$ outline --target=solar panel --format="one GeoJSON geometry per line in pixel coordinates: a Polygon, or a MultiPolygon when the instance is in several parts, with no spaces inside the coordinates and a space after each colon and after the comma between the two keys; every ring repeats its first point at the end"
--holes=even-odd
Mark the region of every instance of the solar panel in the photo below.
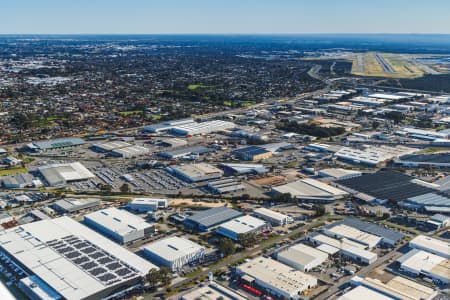
{"type": "Polygon", "coordinates": [[[89,258],[85,257],[79,257],[81,258],[77,258],[72,261],[77,265],[79,265],[88,261],[89,261],[89,258]]]}
{"type": "Polygon", "coordinates": [[[107,272],[107,270],[103,268],[99,267],[97,268],[95,268],[88,271],[88,272],[94,276],[97,276],[106,272],[107,272]]]}
{"type": "Polygon", "coordinates": [[[89,258],[90,257],[94,259],[97,259],[105,256],[105,254],[103,252],[97,251],[91,254],[89,254],[89,258]]]}
{"type": "Polygon", "coordinates": [[[109,257],[102,257],[104,258],[99,258],[101,259],[97,260],[100,264],[106,264],[113,261],[114,260],[109,257]]]}
{"type": "Polygon", "coordinates": [[[73,252],[68,253],[67,252],[66,257],[72,260],[77,257],[81,256],[82,255],[81,253],[77,251],[73,251],[73,252]]]}
{"type": "Polygon", "coordinates": [[[98,266],[98,264],[92,261],[90,261],[86,263],[81,265],[82,268],[86,270],[88,270],[98,266]]]}
{"type": "Polygon", "coordinates": [[[97,250],[93,247],[89,247],[87,248],[81,249],[82,252],[87,254],[95,252],[97,250]]]}

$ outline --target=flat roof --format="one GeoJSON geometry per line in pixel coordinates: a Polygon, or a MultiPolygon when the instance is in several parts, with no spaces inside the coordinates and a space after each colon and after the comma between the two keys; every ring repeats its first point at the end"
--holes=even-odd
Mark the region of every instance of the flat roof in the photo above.
{"type": "Polygon", "coordinates": [[[0,232],[0,247],[10,256],[27,268],[34,274],[65,298],[70,299],[83,299],[116,285],[145,275],[151,269],[157,267],[85,226],[68,217],[61,217],[54,219],[40,221],[19,226],[0,232]]]}
{"type": "Polygon", "coordinates": [[[307,178],[305,179],[301,179],[293,182],[278,186],[272,188],[279,193],[290,193],[294,197],[314,197],[318,198],[323,197],[331,198],[336,197],[340,197],[348,194],[347,192],[324,183],[314,179],[307,178]]]}
{"type": "Polygon", "coordinates": [[[187,218],[188,221],[194,222],[206,227],[214,226],[229,220],[233,218],[238,217],[242,215],[242,213],[236,210],[227,207],[221,206],[223,207],[219,207],[213,208],[199,212],[187,218]]]}
{"type": "Polygon", "coordinates": [[[445,256],[446,258],[450,258],[450,243],[431,237],[430,237],[423,235],[419,235],[410,241],[409,246],[413,248],[419,247],[425,249],[438,253],[445,256]]]}
{"type": "Polygon", "coordinates": [[[245,300],[248,299],[238,294],[237,292],[216,283],[210,283],[209,285],[198,288],[195,288],[187,293],[180,297],[181,300],[215,300],[219,299],[226,300],[245,300]]]}
{"type": "Polygon", "coordinates": [[[180,173],[181,173],[186,176],[192,178],[210,175],[211,174],[223,174],[223,171],[217,168],[210,164],[204,163],[199,163],[197,164],[179,165],[175,166],[171,166],[170,168],[175,170],[180,173]]]}
{"type": "Polygon", "coordinates": [[[96,206],[100,204],[100,200],[95,198],[85,198],[81,199],[69,198],[65,198],[55,202],[53,205],[58,206],[59,208],[69,212],[72,212],[87,207],[91,207],[96,206]]]}
{"type": "Polygon", "coordinates": [[[174,261],[180,258],[182,258],[198,252],[204,251],[204,247],[194,242],[187,239],[175,236],[153,242],[142,247],[143,250],[147,251],[156,255],[162,258],[167,261],[174,261]]]}
{"type": "Polygon", "coordinates": [[[101,226],[121,236],[124,236],[133,232],[143,230],[152,226],[152,225],[148,223],[142,218],[136,215],[124,210],[118,209],[114,207],[110,207],[105,209],[96,211],[88,214],[84,216],[84,218],[101,226]]]}
{"type": "Polygon", "coordinates": [[[393,298],[384,295],[369,288],[360,285],[351,290],[338,298],[336,299],[341,300],[359,300],[363,299],[378,300],[393,300],[393,298]]]}
{"type": "Polygon", "coordinates": [[[71,163],[52,164],[44,166],[38,168],[38,170],[44,177],[49,184],[51,184],[60,181],[61,179],[67,182],[81,180],[90,179],[96,176],[91,172],[83,165],[79,162],[73,162],[71,163]]]}
{"type": "Polygon", "coordinates": [[[283,258],[297,263],[297,262],[305,266],[306,265],[318,259],[325,261],[328,257],[328,254],[315,248],[302,244],[297,244],[292,246],[287,249],[277,253],[277,258],[283,258]]]}
{"type": "Polygon", "coordinates": [[[410,269],[415,270],[419,273],[424,271],[429,274],[435,274],[440,276],[444,278],[448,276],[450,269],[450,265],[449,260],[443,257],[421,250],[413,249],[406,254],[399,258],[397,261],[401,263],[401,265],[410,269]]]}
{"type": "Polygon", "coordinates": [[[251,276],[258,280],[285,292],[291,295],[296,294],[300,291],[308,290],[308,286],[312,287],[318,283],[316,278],[301,271],[296,270],[286,265],[269,258],[259,256],[237,267],[237,270],[243,273],[251,276]]]}
{"type": "Polygon", "coordinates": [[[249,215],[244,215],[246,216],[239,217],[220,225],[220,228],[226,229],[227,230],[238,234],[242,234],[250,232],[259,228],[265,225],[267,223],[266,222],[260,219],[253,217],[249,215]]]}
{"type": "Polygon", "coordinates": [[[342,224],[337,225],[327,229],[329,232],[338,235],[369,245],[371,247],[373,247],[379,243],[381,239],[381,237],[376,236],[359,230],[359,229],[342,224]]]}
{"type": "Polygon", "coordinates": [[[285,220],[288,216],[278,212],[274,211],[273,210],[261,207],[254,210],[254,213],[259,215],[268,217],[276,220],[281,222],[285,220]]]}
{"type": "Polygon", "coordinates": [[[353,227],[365,232],[391,240],[395,243],[402,239],[405,236],[401,232],[391,229],[372,223],[364,222],[357,219],[351,218],[347,218],[345,219],[329,225],[327,226],[332,226],[335,224],[344,224],[348,226],[353,227]]]}
{"type": "Polygon", "coordinates": [[[346,175],[361,175],[361,171],[354,170],[350,170],[339,168],[329,168],[325,169],[319,170],[319,173],[321,173],[326,176],[337,178],[339,178],[346,175]]]}
{"type": "Polygon", "coordinates": [[[42,150],[46,150],[65,147],[71,146],[75,146],[84,144],[85,142],[84,140],[78,137],[69,137],[65,138],[61,138],[49,140],[39,141],[32,142],[38,148],[42,150]]]}

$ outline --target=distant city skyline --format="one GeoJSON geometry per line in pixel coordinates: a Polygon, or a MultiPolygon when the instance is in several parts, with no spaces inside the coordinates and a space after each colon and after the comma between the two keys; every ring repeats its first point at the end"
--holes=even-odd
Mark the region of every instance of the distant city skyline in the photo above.
{"type": "Polygon", "coordinates": [[[0,17],[0,34],[261,34],[350,33],[366,34],[379,33],[443,34],[450,34],[450,1],[442,0],[373,0],[369,1],[355,0],[182,0],[79,0],[75,1],[61,0],[17,0],[2,2],[0,17]]]}

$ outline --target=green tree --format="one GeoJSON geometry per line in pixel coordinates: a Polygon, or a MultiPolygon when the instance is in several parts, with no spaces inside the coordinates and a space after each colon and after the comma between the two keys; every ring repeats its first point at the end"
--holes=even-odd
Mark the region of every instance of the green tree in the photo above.
{"type": "Polygon", "coordinates": [[[224,256],[228,256],[234,254],[236,250],[236,249],[235,245],[233,241],[227,238],[221,238],[219,242],[218,248],[221,253],[223,253],[224,256]]]}
{"type": "Polygon", "coordinates": [[[257,243],[257,238],[256,233],[252,232],[248,233],[242,234],[239,234],[238,238],[238,242],[244,247],[249,248],[247,247],[251,247],[257,243]]]}
{"type": "Polygon", "coordinates": [[[317,204],[313,206],[313,208],[315,211],[316,218],[317,217],[319,217],[324,215],[326,211],[325,206],[321,204],[317,204]]]}
{"type": "Polygon", "coordinates": [[[150,285],[153,286],[158,285],[156,284],[160,281],[160,277],[159,270],[153,268],[149,270],[145,277],[146,282],[150,285]]]}
{"type": "Polygon", "coordinates": [[[120,191],[123,193],[128,193],[130,190],[129,185],[126,183],[122,184],[120,187],[120,191]]]}

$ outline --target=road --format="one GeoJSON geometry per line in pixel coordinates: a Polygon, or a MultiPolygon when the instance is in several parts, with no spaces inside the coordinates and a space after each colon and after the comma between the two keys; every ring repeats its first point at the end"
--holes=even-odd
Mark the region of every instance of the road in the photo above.
{"type": "MultiPolygon", "coordinates": [[[[222,268],[233,264],[241,260],[256,254],[264,250],[267,246],[272,244],[277,243],[287,238],[291,237],[315,227],[321,224],[323,221],[315,221],[315,222],[302,226],[294,230],[287,234],[278,236],[274,239],[270,240],[265,243],[262,243],[257,247],[240,252],[228,257],[217,264],[211,267],[209,267],[205,270],[196,274],[193,276],[182,280],[170,286],[172,289],[191,283],[200,278],[207,276],[209,272],[214,272],[222,268]]],[[[148,300],[155,299],[155,295],[160,294],[164,292],[164,290],[160,290],[156,292],[151,294],[145,295],[144,299],[148,300]]]]}

